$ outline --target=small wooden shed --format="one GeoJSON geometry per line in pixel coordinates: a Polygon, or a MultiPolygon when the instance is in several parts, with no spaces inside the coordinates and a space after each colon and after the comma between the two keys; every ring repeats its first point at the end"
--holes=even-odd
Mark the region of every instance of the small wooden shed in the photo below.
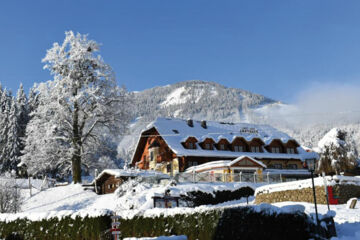
{"type": "Polygon", "coordinates": [[[130,179],[133,179],[139,177],[144,181],[153,182],[159,182],[163,179],[170,179],[169,175],[160,172],[154,171],[141,170],[127,169],[105,169],[95,178],[92,184],[95,186],[96,193],[101,194],[105,194],[112,193],[124,182],[130,179]]]}

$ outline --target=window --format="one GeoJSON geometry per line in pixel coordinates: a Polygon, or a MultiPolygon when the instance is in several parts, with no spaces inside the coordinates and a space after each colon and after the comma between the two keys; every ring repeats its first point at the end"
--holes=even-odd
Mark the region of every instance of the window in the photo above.
{"type": "Polygon", "coordinates": [[[243,146],[241,146],[235,145],[234,147],[234,151],[237,152],[243,152],[243,146]]]}
{"type": "Polygon", "coordinates": [[[280,153],[280,147],[272,147],[271,150],[272,153],[280,153]]]}
{"type": "Polygon", "coordinates": [[[297,165],[295,164],[288,164],[287,167],[287,169],[297,169],[297,165]]]}
{"type": "Polygon", "coordinates": [[[191,142],[188,142],[187,144],[187,148],[190,149],[196,149],[196,147],[195,143],[191,142]]]}
{"type": "Polygon", "coordinates": [[[210,150],[211,148],[211,144],[207,143],[205,145],[205,149],[206,149],[210,150]]]}
{"type": "Polygon", "coordinates": [[[225,145],[223,144],[218,145],[220,146],[220,150],[225,150],[225,145]]]}
{"type": "Polygon", "coordinates": [[[282,164],[273,164],[269,166],[269,168],[276,169],[282,169],[282,164]]]}
{"type": "Polygon", "coordinates": [[[188,163],[188,167],[196,166],[199,164],[195,161],[189,161],[188,163]]]}
{"type": "Polygon", "coordinates": [[[150,154],[150,161],[153,161],[154,159],[154,152],[151,151],[150,154]]]}
{"type": "Polygon", "coordinates": [[[171,171],[171,164],[168,164],[167,167],[167,172],[170,173],[171,171]]]}
{"type": "Polygon", "coordinates": [[[251,146],[251,152],[260,152],[260,147],[258,146],[251,146]]]}
{"type": "Polygon", "coordinates": [[[293,148],[287,148],[287,153],[290,154],[295,154],[295,149],[293,148]]]}

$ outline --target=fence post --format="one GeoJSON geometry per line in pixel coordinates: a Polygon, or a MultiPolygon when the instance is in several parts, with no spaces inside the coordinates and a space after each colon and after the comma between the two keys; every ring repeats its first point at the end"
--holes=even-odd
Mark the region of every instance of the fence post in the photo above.
{"type": "Polygon", "coordinates": [[[30,177],[29,175],[28,180],[30,193],[30,197],[32,197],[32,187],[30,177]]]}
{"type": "Polygon", "coordinates": [[[282,174],[280,172],[280,181],[283,182],[282,179],[282,174]]]}
{"type": "Polygon", "coordinates": [[[269,174],[269,172],[267,172],[267,179],[268,185],[270,183],[269,174]]]}
{"type": "Polygon", "coordinates": [[[242,174],[241,170],[239,174],[240,182],[242,182],[242,174]]]}
{"type": "Polygon", "coordinates": [[[254,183],[256,183],[256,172],[254,172],[254,183]]]}

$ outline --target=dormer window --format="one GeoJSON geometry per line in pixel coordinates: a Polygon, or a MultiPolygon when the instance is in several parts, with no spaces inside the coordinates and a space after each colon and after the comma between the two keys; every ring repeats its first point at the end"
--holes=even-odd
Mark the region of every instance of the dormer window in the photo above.
{"type": "MultiPolygon", "coordinates": [[[[206,138],[206,140],[205,138],[201,144],[200,142],[200,146],[202,147],[202,149],[208,150],[212,150],[214,149],[214,145],[215,143],[213,139],[211,138],[206,138]]],[[[217,146],[216,144],[215,146],[217,146]]]]}
{"type": "Polygon", "coordinates": [[[287,153],[290,154],[295,154],[295,149],[293,148],[287,148],[287,153]]]}
{"type": "Polygon", "coordinates": [[[196,146],[197,139],[193,137],[190,137],[185,140],[187,141],[182,142],[182,145],[185,147],[183,148],[190,149],[194,149],[198,148],[196,146]]]}
{"type": "Polygon", "coordinates": [[[258,146],[251,146],[251,152],[260,152],[260,147],[258,146]]]}
{"type": "Polygon", "coordinates": [[[280,153],[280,147],[271,147],[271,152],[274,153],[280,153]]]}
{"type": "Polygon", "coordinates": [[[234,151],[237,152],[243,152],[244,150],[243,146],[235,145],[234,147],[234,151]]]}
{"type": "Polygon", "coordinates": [[[195,149],[195,144],[191,142],[188,143],[188,148],[191,149],[195,149]]]}
{"type": "Polygon", "coordinates": [[[230,144],[228,140],[224,138],[222,138],[217,142],[219,143],[215,144],[216,148],[221,151],[225,151],[229,149],[228,148],[229,144],[230,144]]]}

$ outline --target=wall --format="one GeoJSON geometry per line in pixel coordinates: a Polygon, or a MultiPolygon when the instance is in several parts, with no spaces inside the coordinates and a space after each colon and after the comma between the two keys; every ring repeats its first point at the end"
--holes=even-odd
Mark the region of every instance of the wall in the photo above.
{"type": "MultiPolygon", "coordinates": [[[[302,188],[304,189],[282,191],[269,193],[259,193],[256,195],[255,204],[264,203],[269,203],[289,201],[302,202],[309,202],[314,203],[312,188],[302,188]]],[[[360,197],[360,186],[347,184],[345,185],[337,185],[333,186],[333,192],[334,196],[338,196],[339,204],[343,204],[347,202],[350,198],[355,197],[360,197]]],[[[316,186],[316,195],[317,203],[322,204],[326,204],[325,190],[323,186],[316,186]]]]}
{"type": "Polygon", "coordinates": [[[123,183],[124,180],[120,178],[116,178],[113,176],[109,176],[101,185],[101,193],[104,194],[112,193],[117,189],[119,185],[123,183]],[[107,186],[111,184],[113,187],[109,189],[107,186]]]}

